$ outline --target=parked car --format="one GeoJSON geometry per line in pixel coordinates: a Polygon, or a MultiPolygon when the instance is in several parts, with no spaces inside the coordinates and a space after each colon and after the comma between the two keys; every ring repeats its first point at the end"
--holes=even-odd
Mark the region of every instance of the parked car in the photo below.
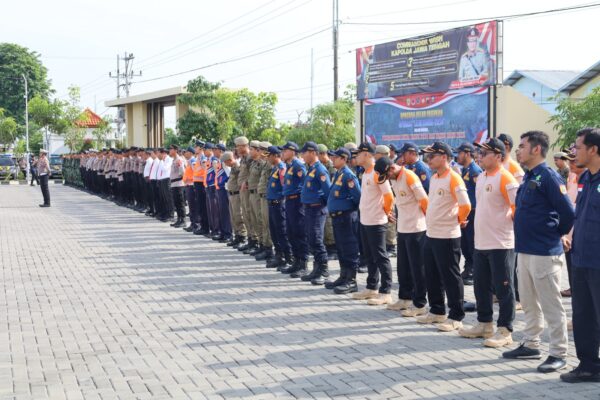
{"type": "Polygon", "coordinates": [[[0,157],[0,179],[3,180],[10,176],[9,180],[10,179],[17,179],[18,175],[19,169],[12,158],[8,157],[0,157]]]}
{"type": "Polygon", "coordinates": [[[53,179],[62,178],[62,163],[63,161],[61,156],[59,155],[50,155],[50,160],[49,158],[50,166],[50,178],[53,179]]]}

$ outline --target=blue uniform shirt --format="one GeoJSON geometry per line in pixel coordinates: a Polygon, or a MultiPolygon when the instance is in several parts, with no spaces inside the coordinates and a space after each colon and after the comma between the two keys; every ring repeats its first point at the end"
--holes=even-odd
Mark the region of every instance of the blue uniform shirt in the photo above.
{"type": "Polygon", "coordinates": [[[361,192],[358,179],[351,169],[346,166],[335,173],[331,186],[327,203],[328,212],[348,211],[358,209],[361,192]]]}
{"type": "Polygon", "coordinates": [[[578,183],[582,188],[576,200],[576,213],[571,252],[571,258],[573,266],[579,268],[588,268],[600,270],[600,263],[597,252],[600,247],[600,172],[593,175],[587,170],[581,175],[578,183]]]}
{"type": "Polygon", "coordinates": [[[284,162],[280,162],[280,163],[272,168],[271,173],[268,180],[267,187],[267,193],[266,195],[268,200],[281,200],[283,197],[283,184],[285,179],[286,169],[286,165],[284,162]]]}
{"type": "Polygon", "coordinates": [[[287,169],[283,186],[283,195],[288,196],[302,193],[301,192],[305,174],[306,174],[306,167],[298,158],[294,158],[290,164],[287,164],[287,169]]]}
{"type": "Polygon", "coordinates": [[[328,171],[327,170],[320,161],[318,161],[307,169],[301,193],[301,202],[304,204],[315,204],[320,203],[326,206],[331,184],[328,171]]]}
{"type": "Polygon", "coordinates": [[[225,185],[229,179],[229,175],[226,173],[225,168],[221,167],[216,173],[216,175],[215,179],[218,186],[220,190],[225,190],[225,185]]]}
{"type": "Polygon", "coordinates": [[[215,160],[218,164],[220,162],[218,158],[214,156],[212,156],[207,160],[209,163],[207,170],[206,177],[206,187],[210,187],[215,185],[216,172],[214,168],[214,164],[215,160]]]}
{"type": "Polygon", "coordinates": [[[573,225],[574,219],[574,211],[562,179],[558,173],[549,167],[544,162],[525,174],[523,181],[517,192],[516,203],[516,210],[514,219],[515,251],[520,253],[543,256],[563,254],[563,247],[560,238],[569,232],[573,225]]]}
{"type": "Polygon", "coordinates": [[[413,164],[406,164],[405,167],[410,170],[414,172],[418,176],[421,181],[424,188],[427,193],[429,192],[429,188],[430,180],[432,174],[430,169],[423,161],[419,160],[413,164]]]}
{"type": "Polygon", "coordinates": [[[472,211],[474,211],[476,204],[476,198],[475,194],[476,182],[478,176],[482,173],[482,169],[473,161],[467,166],[462,168],[462,172],[461,175],[465,184],[471,205],[472,211]]]}

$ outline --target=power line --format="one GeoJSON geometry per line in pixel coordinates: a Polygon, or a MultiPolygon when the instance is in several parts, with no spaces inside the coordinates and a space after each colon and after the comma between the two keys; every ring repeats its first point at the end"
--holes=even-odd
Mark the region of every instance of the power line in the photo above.
{"type": "Polygon", "coordinates": [[[416,22],[412,21],[396,22],[342,22],[346,25],[413,25],[436,24],[456,23],[492,20],[497,20],[512,19],[547,14],[562,12],[567,11],[572,11],[599,7],[600,3],[593,3],[591,4],[587,4],[575,6],[532,12],[489,17],[472,18],[440,21],[422,21],[416,22]]]}
{"type": "Polygon", "coordinates": [[[226,60],[221,61],[195,68],[171,74],[149,79],[139,81],[136,83],[142,83],[159,80],[181,75],[192,72],[216,66],[230,63],[239,61],[275,51],[288,46],[299,42],[329,30],[329,28],[323,29],[295,40],[258,52],[226,60]]]}

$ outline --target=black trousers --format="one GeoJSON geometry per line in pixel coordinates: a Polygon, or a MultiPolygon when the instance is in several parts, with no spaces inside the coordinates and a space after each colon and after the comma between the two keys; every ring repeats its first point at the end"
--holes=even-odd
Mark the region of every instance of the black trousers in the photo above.
{"type": "Polygon", "coordinates": [[[474,235],[475,213],[475,209],[472,209],[468,217],[468,223],[466,227],[461,229],[461,248],[462,254],[465,259],[465,263],[464,268],[465,274],[472,275],[473,273],[473,264],[474,242],[474,235]]]}
{"type": "Polygon", "coordinates": [[[167,177],[167,179],[157,180],[158,189],[159,209],[159,216],[162,218],[170,218],[173,216],[172,197],[170,191],[170,181],[167,177]]]}
{"type": "Polygon", "coordinates": [[[194,186],[192,185],[187,185],[185,188],[186,201],[187,201],[189,208],[190,221],[195,226],[198,222],[198,215],[197,204],[194,186]]]}
{"type": "Polygon", "coordinates": [[[574,338],[577,356],[580,361],[579,368],[585,371],[593,373],[600,373],[600,360],[599,356],[600,344],[600,269],[590,269],[573,266],[572,271],[572,298],[573,318],[574,338]]]}
{"type": "Polygon", "coordinates": [[[285,201],[281,199],[279,200],[268,200],[269,204],[269,229],[271,237],[276,253],[291,255],[291,247],[288,238],[286,228],[286,224],[285,201]]]}
{"type": "Polygon", "coordinates": [[[45,205],[50,205],[49,181],[49,175],[45,174],[47,175],[43,175],[39,176],[40,185],[41,187],[41,191],[43,196],[43,200],[45,205]]]}
{"type": "Polygon", "coordinates": [[[445,292],[448,299],[448,305],[450,309],[448,317],[453,320],[461,322],[465,315],[463,302],[464,300],[464,288],[459,266],[461,251],[460,246],[461,238],[445,239],[438,239],[426,237],[424,249],[424,260],[426,276],[428,298],[430,307],[431,314],[444,315],[446,314],[444,292],[445,292]]]}
{"type": "Polygon", "coordinates": [[[391,292],[392,280],[392,269],[386,248],[386,239],[387,225],[366,225],[360,224],[360,233],[362,244],[362,249],[364,257],[368,264],[367,289],[376,290],[379,282],[379,275],[381,275],[381,284],[378,292],[388,294],[391,292]]]}
{"type": "Polygon", "coordinates": [[[419,308],[424,307],[427,303],[426,277],[423,256],[425,237],[425,231],[413,233],[397,233],[397,273],[399,285],[398,298],[405,300],[412,300],[414,306],[419,308]]]}
{"type": "Polygon", "coordinates": [[[34,179],[38,185],[40,185],[40,181],[37,172],[37,170],[32,169],[30,170],[31,178],[31,185],[33,185],[34,179]]]}
{"type": "Polygon", "coordinates": [[[327,214],[327,209],[325,205],[317,206],[313,206],[306,204],[304,206],[304,224],[308,247],[314,258],[315,263],[320,265],[327,264],[328,260],[327,255],[327,251],[324,242],[324,230],[327,214]]]}
{"type": "Polygon", "coordinates": [[[150,180],[148,181],[149,189],[148,196],[149,209],[152,213],[157,214],[158,212],[158,191],[157,180],[150,180]]]}
{"type": "Polygon", "coordinates": [[[360,235],[359,230],[358,211],[354,210],[350,210],[339,213],[333,213],[337,215],[332,216],[332,224],[336,248],[340,266],[343,273],[351,273],[355,274],[359,265],[359,239],[360,235]]]}
{"type": "Polygon", "coordinates": [[[206,197],[206,189],[203,182],[194,182],[194,188],[196,196],[197,206],[199,221],[198,221],[202,230],[209,231],[209,223],[207,210],[206,197]]]}
{"type": "Polygon", "coordinates": [[[184,187],[183,186],[179,187],[172,187],[170,188],[172,199],[177,216],[177,220],[185,220],[185,206],[184,191],[184,187]]]}
{"type": "Polygon", "coordinates": [[[473,255],[474,267],[474,291],[476,299],[477,309],[477,318],[479,322],[488,323],[493,321],[493,293],[496,294],[499,304],[499,315],[497,323],[497,327],[504,327],[512,332],[515,315],[514,268],[515,254],[513,249],[476,250],[473,255]]]}

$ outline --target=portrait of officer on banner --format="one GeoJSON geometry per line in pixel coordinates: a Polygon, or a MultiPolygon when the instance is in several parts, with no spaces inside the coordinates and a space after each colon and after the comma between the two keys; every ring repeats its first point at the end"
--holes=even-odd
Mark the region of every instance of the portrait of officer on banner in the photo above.
{"type": "Polygon", "coordinates": [[[491,61],[489,51],[481,47],[480,38],[480,31],[475,27],[470,27],[467,36],[467,51],[460,57],[459,72],[458,77],[463,86],[468,86],[471,81],[473,85],[481,85],[493,79],[493,62],[491,61]]]}

